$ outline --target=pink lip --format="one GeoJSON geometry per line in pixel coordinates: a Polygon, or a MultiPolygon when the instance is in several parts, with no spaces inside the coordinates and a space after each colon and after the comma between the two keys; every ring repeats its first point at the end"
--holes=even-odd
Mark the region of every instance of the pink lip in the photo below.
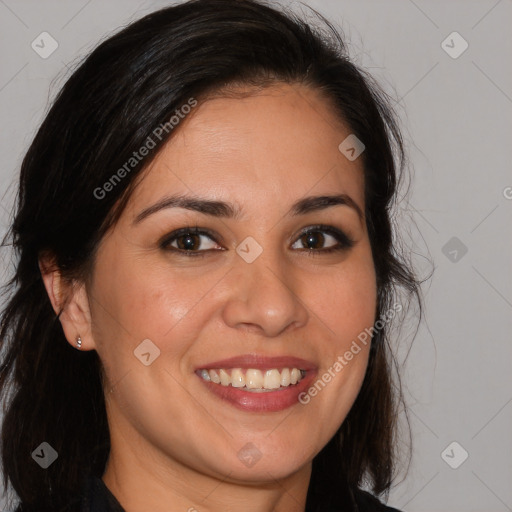
{"type": "Polygon", "coordinates": [[[207,363],[196,368],[196,370],[205,369],[251,368],[263,370],[263,369],[282,368],[296,368],[306,370],[316,370],[316,365],[310,362],[300,358],[289,356],[268,357],[251,354],[239,356],[207,363]]]}
{"type": "Polygon", "coordinates": [[[312,363],[300,358],[284,356],[276,357],[267,357],[252,355],[246,355],[217,361],[199,366],[196,371],[203,369],[238,368],[251,368],[264,370],[274,368],[298,368],[306,371],[306,375],[298,383],[279,390],[263,392],[251,392],[229,386],[225,386],[206,381],[198,376],[210,392],[222,400],[239,409],[249,412],[275,412],[283,410],[299,403],[298,396],[309,388],[317,373],[317,367],[312,363]]]}

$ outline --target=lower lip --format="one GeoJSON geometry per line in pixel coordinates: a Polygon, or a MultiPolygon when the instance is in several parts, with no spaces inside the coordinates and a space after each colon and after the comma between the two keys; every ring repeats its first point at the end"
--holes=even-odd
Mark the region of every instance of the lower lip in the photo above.
{"type": "Polygon", "coordinates": [[[204,384],[215,395],[239,409],[252,412],[272,412],[281,411],[299,403],[299,395],[308,389],[317,372],[308,370],[303,378],[297,384],[293,385],[273,391],[255,392],[246,391],[242,388],[237,388],[230,385],[226,386],[207,381],[199,377],[204,384]]]}

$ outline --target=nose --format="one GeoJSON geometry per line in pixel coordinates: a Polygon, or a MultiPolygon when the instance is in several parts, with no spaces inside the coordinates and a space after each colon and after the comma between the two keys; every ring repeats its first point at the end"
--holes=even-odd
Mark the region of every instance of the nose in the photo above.
{"type": "Polygon", "coordinates": [[[224,321],[230,327],[259,333],[267,337],[277,337],[286,331],[304,326],[308,322],[309,313],[300,296],[299,281],[285,261],[276,254],[272,259],[268,255],[270,251],[265,251],[259,258],[250,264],[240,259],[234,264],[238,267],[232,274],[232,284],[222,312],[224,321]]]}

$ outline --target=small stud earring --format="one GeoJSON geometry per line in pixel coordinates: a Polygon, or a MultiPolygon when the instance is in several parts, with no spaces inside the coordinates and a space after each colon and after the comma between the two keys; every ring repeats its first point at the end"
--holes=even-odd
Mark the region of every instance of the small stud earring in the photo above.
{"type": "Polygon", "coordinates": [[[81,349],[82,341],[80,336],[78,336],[76,342],[77,348],[80,350],[81,349]]]}

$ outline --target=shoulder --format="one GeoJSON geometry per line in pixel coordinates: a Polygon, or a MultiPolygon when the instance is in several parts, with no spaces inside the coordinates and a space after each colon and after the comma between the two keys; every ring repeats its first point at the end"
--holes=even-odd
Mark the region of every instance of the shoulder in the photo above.
{"type": "Polygon", "coordinates": [[[55,500],[56,505],[52,507],[42,507],[39,505],[32,506],[20,503],[14,512],[125,512],[115,497],[104,483],[100,477],[89,475],[82,479],[79,492],[75,494],[69,499],[59,495],[55,500]]]}
{"type": "Polygon", "coordinates": [[[387,506],[381,502],[373,495],[361,489],[356,489],[358,490],[353,491],[354,500],[358,508],[358,512],[402,512],[395,508],[387,506]]]}

